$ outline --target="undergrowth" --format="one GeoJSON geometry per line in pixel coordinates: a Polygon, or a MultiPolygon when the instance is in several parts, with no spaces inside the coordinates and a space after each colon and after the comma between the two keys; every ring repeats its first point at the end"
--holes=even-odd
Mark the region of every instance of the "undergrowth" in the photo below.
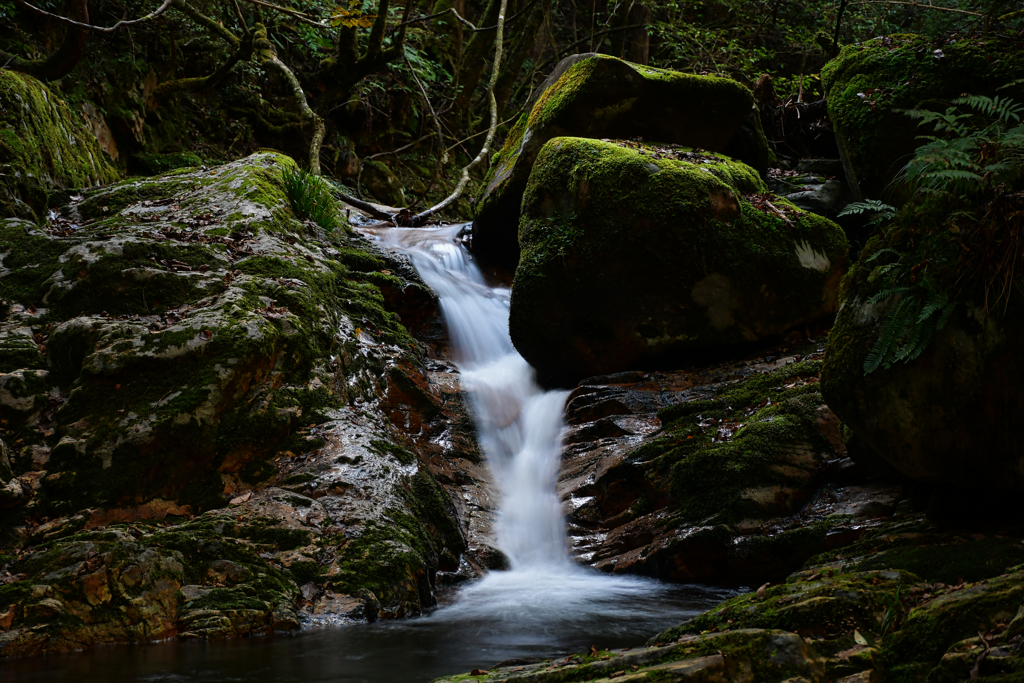
{"type": "Polygon", "coordinates": [[[340,210],[337,202],[332,193],[330,185],[322,177],[300,169],[283,168],[282,179],[293,210],[300,219],[311,220],[329,233],[342,228],[344,224],[340,219],[340,210]]]}
{"type": "Polygon", "coordinates": [[[942,329],[957,304],[970,301],[981,306],[987,315],[992,304],[1001,304],[1005,314],[1015,294],[1020,294],[1024,252],[1024,124],[1020,123],[1024,107],[1005,97],[965,96],[954,100],[945,111],[915,110],[904,112],[932,130],[932,134],[919,136],[924,142],[895,180],[910,190],[914,199],[897,214],[895,208],[874,200],[849,206],[845,214],[875,212],[871,222],[877,224],[896,219],[863,262],[872,266],[867,281],[875,291],[867,303],[889,307],[876,341],[864,363],[865,373],[916,359],[926,350],[936,332],[942,329]]]}

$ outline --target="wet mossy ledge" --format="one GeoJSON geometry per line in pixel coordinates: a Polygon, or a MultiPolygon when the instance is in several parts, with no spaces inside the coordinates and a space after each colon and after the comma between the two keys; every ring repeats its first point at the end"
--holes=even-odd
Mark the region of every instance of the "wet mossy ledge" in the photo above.
{"type": "Polygon", "coordinates": [[[473,225],[473,251],[480,259],[514,269],[520,253],[516,237],[522,199],[537,155],[548,141],[556,137],[643,139],[690,146],[724,153],[748,164],[762,175],[766,170],[771,156],[750,90],[735,80],[681,73],[631,63],[607,55],[588,53],[564,58],[539,88],[529,113],[523,114],[507,136],[501,149],[493,156],[473,225]]]}
{"type": "Polygon", "coordinates": [[[769,338],[834,311],[848,246],[843,230],[827,219],[802,211],[768,192],[755,170],[723,155],[677,147],[575,138],[554,138],[538,154],[523,200],[519,237],[522,254],[511,291],[510,332],[513,344],[547,382],[572,383],[583,377],[686,361],[712,349],[734,348],[769,338]]]}
{"type": "Polygon", "coordinates": [[[197,166],[83,191],[40,224],[11,217],[0,222],[0,350],[0,452],[0,566],[12,579],[0,588],[0,657],[171,637],[217,638],[298,628],[300,622],[328,623],[414,615],[431,606],[439,569],[474,573],[465,518],[436,474],[475,484],[459,467],[477,467],[475,438],[459,411],[459,389],[435,389],[424,366],[425,346],[410,335],[398,313],[428,321],[439,316],[434,299],[406,260],[375,247],[343,225],[331,233],[294,214],[281,176],[296,163],[282,154],[263,152],[217,167],[197,166]]]}
{"type": "Polygon", "coordinates": [[[37,219],[42,217],[49,206],[49,193],[54,190],[85,188],[109,183],[117,179],[119,175],[99,146],[94,133],[87,128],[83,116],[73,111],[45,85],[31,76],[6,69],[0,69],[0,178],[0,216],[12,216],[37,219]]]}

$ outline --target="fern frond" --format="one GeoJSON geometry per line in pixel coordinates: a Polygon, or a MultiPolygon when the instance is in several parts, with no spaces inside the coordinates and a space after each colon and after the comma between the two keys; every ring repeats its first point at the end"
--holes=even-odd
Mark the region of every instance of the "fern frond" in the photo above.
{"type": "Polygon", "coordinates": [[[866,358],[864,364],[865,375],[871,373],[884,363],[888,366],[890,350],[898,337],[902,336],[905,332],[910,314],[916,310],[916,302],[913,298],[907,297],[900,301],[887,318],[873,347],[866,358]]]}
{"type": "Polygon", "coordinates": [[[868,299],[868,303],[872,305],[877,303],[897,294],[903,294],[909,292],[912,288],[908,286],[902,286],[898,287],[893,287],[885,288],[868,299]]]}

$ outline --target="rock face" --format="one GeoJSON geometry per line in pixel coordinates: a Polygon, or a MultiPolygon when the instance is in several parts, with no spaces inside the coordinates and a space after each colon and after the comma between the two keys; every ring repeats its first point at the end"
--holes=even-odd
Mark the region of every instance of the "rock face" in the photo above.
{"type": "Polygon", "coordinates": [[[649,366],[768,338],[835,310],[838,284],[848,246],[839,226],[766,195],[765,186],[750,167],[717,155],[674,148],[556,137],[539,153],[523,202],[520,242],[523,251],[512,288],[510,333],[517,350],[549,381],[569,383],[584,377],[649,366]]]}
{"type": "Polygon", "coordinates": [[[604,55],[584,54],[564,58],[541,86],[531,112],[523,115],[509,134],[500,152],[493,158],[485,192],[480,199],[473,226],[473,251],[482,259],[514,269],[520,250],[516,237],[522,199],[533,164],[542,147],[553,138],[561,136],[636,139],[678,144],[726,153],[764,174],[771,156],[758,119],[752,93],[739,83],[727,79],[678,73],[630,63],[604,55]]]}
{"type": "Polygon", "coordinates": [[[48,206],[48,192],[55,189],[83,188],[111,182],[117,178],[117,173],[100,150],[96,137],[86,126],[82,116],[73,112],[43,84],[30,76],[0,68],[0,171],[5,179],[0,185],[0,217],[40,217],[48,206]]]}
{"type": "Polygon", "coordinates": [[[822,78],[827,92],[828,110],[839,144],[849,185],[856,200],[886,197],[890,183],[921,142],[915,136],[933,131],[918,129],[917,122],[900,111],[924,107],[943,111],[949,101],[964,94],[1009,96],[1019,102],[1024,100],[1024,86],[1018,83],[1013,89],[996,90],[1016,80],[1024,69],[1024,46],[1017,40],[990,35],[974,38],[941,39],[935,42],[920,36],[906,34],[883,37],[844,47],[840,55],[822,68],[822,78]]]}
{"type": "Polygon", "coordinates": [[[882,243],[875,241],[849,274],[845,285],[846,299],[831,331],[822,374],[822,391],[829,405],[865,444],[904,475],[922,481],[988,489],[1024,489],[1024,447],[1015,428],[1024,418],[1024,401],[1020,389],[1024,376],[1016,351],[1024,341],[1024,330],[1019,319],[1019,302],[1010,308],[1010,315],[959,304],[944,328],[935,334],[927,350],[916,360],[864,374],[864,363],[896,301],[867,302],[876,288],[867,279],[876,264],[864,262],[882,243]]]}
{"type": "Polygon", "coordinates": [[[586,380],[570,394],[567,409],[568,430],[558,486],[577,559],[608,572],[649,575],[672,581],[753,584],[779,580],[813,555],[856,538],[866,520],[890,514],[905,493],[900,483],[870,482],[857,472],[847,456],[839,421],[823,402],[817,381],[821,353],[811,348],[810,358],[799,361],[792,353],[692,370],[644,373],[632,372],[586,380]]]}
{"type": "Polygon", "coordinates": [[[213,169],[194,168],[89,191],[41,226],[12,218],[0,224],[0,300],[0,436],[9,442],[0,461],[0,536],[10,553],[0,554],[0,657],[173,636],[210,638],[297,628],[300,620],[319,623],[413,615],[432,605],[438,582],[465,579],[501,558],[489,542],[490,489],[454,367],[446,360],[436,301],[408,263],[344,229],[330,235],[293,214],[280,173],[295,162],[279,154],[262,153],[213,169]],[[410,337],[409,328],[423,334],[429,346],[410,337]]]}

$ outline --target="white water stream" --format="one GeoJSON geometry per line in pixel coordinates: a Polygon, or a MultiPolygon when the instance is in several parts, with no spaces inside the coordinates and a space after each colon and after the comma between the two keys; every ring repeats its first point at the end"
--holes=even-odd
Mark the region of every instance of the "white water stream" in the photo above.
{"type": "Polygon", "coordinates": [[[501,496],[496,523],[497,546],[510,558],[511,570],[492,573],[461,590],[457,600],[434,615],[438,619],[490,618],[524,620],[540,628],[543,624],[621,616],[642,594],[645,603],[666,589],[662,583],[638,578],[614,577],[575,565],[568,554],[564,520],[554,486],[559,469],[566,391],[544,391],[535,381],[533,370],[514,348],[508,335],[509,289],[490,286],[457,237],[462,225],[433,229],[388,229],[376,233],[383,244],[408,254],[421,277],[438,296],[464,386],[470,395],[479,440],[501,496]]]}

